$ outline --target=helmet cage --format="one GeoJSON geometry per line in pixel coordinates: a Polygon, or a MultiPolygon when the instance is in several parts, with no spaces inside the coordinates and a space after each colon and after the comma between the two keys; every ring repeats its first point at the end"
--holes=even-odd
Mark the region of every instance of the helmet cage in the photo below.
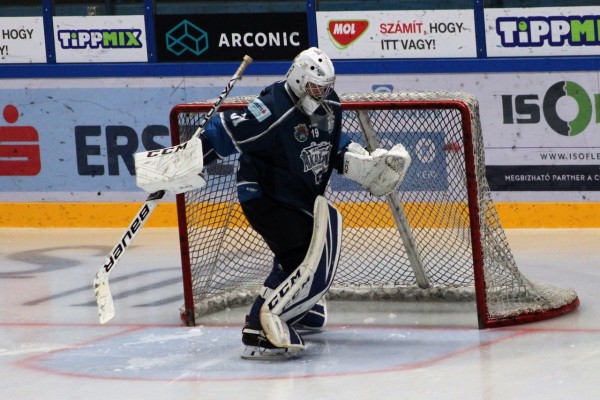
{"type": "Polygon", "coordinates": [[[304,75],[302,78],[303,81],[302,86],[305,94],[312,99],[318,102],[320,102],[329,96],[333,89],[335,81],[335,77],[325,80],[304,75]]]}

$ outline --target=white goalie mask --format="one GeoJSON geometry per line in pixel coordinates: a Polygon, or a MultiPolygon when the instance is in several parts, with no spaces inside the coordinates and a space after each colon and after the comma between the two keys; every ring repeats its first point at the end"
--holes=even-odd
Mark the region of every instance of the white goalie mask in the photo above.
{"type": "MultiPolygon", "coordinates": [[[[313,114],[333,89],[335,81],[335,73],[332,61],[326,54],[317,48],[313,47],[301,52],[294,60],[286,76],[286,80],[289,87],[299,99],[300,106],[307,115],[313,114]]],[[[326,110],[330,108],[325,106],[326,110]]]]}

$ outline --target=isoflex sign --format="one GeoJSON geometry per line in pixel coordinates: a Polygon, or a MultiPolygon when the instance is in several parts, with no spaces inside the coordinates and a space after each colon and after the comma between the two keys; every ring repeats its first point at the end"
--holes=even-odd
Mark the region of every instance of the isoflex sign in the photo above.
{"type": "Polygon", "coordinates": [[[592,120],[593,110],[599,107],[600,94],[589,95],[579,83],[569,81],[559,81],[550,86],[541,99],[537,93],[510,95],[502,95],[503,124],[539,124],[543,118],[551,129],[558,134],[566,136],[573,136],[581,134],[589,125],[592,120]],[[575,101],[577,108],[577,115],[569,122],[560,116],[558,108],[559,102],[563,97],[568,97],[575,101]]]}
{"type": "MultiPolygon", "coordinates": [[[[583,86],[575,82],[566,80],[550,84],[541,94],[528,92],[501,95],[503,126],[519,126],[520,135],[527,135],[529,125],[534,128],[546,126],[550,128],[546,130],[548,135],[561,135],[574,143],[569,146],[564,144],[560,148],[550,147],[542,141],[535,146],[529,148],[529,159],[537,160],[537,165],[489,165],[486,169],[488,181],[492,190],[501,191],[600,191],[600,152],[595,146],[577,145],[575,141],[587,143],[585,137],[596,134],[594,127],[599,123],[600,95],[586,91],[583,86]],[[565,118],[563,108],[566,99],[574,105],[575,110],[571,119],[565,118]]],[[[548,142],[555,142],[556,138],[549,138],[548,142]]],[[[590,141],[596,138],[589,137],[590,141]]]]}

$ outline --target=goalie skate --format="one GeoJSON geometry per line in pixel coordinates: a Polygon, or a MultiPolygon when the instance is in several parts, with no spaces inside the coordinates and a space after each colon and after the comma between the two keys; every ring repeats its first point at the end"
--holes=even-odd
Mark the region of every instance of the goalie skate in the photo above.
{"type": "Polygon", "coordinates": [[[304,341],[294,329],[290,326],[290,335],[292,338],[292,342],[297,342],[300,347],[294,347],[290,348],[282,347],[278,347],[274,345],[267,339],[262,330],[250,328],[247,322],[242,331],[242,341],[245,346],[241,358],[251,360],[286,360],[299,357],[303,349],[304,341]]]}

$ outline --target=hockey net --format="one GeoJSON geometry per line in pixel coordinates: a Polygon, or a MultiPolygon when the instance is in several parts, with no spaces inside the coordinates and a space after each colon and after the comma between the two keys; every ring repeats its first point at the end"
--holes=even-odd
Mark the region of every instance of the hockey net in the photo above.
{"type": "MultiPolygon", "coordinates": [[[[402,143],[412,156],[413,162],[399,191],[387,197],[375,198],[352,182],[334,173],[325,197],[341,211],[344,226],[340,261],[336,278],[328,295],[329,299],[350,299],[412,301],[476,301],[480,329],[545,319],[566,313],[578,307],[579,301],[575,291],[531,281],[519,272],[497,213],[485,175],[484,149],[477,101],[469,94],[442,92],[416,93],[393,93],[354,93],[342,95],[343,131],[368,148],[390,148],[393,144],[402,143]]],[[[232,156],[206,166],[207,187],[177,196],[185,301],[181,311],[182,319],[191,326],[201,315],[230,307],[251,303],[272,267],[272,254],[259,236],[249,227],[236,198],[235,174],[238,157],[232,156]]],[[[210,109],[212,102],[176,105],[170,115],[173,144],[185,141],[194,133],[202,115],[210,109]]],[[[252,97],[229,98],[222,106],[221,110],[242,108],[252,97]]]]}

